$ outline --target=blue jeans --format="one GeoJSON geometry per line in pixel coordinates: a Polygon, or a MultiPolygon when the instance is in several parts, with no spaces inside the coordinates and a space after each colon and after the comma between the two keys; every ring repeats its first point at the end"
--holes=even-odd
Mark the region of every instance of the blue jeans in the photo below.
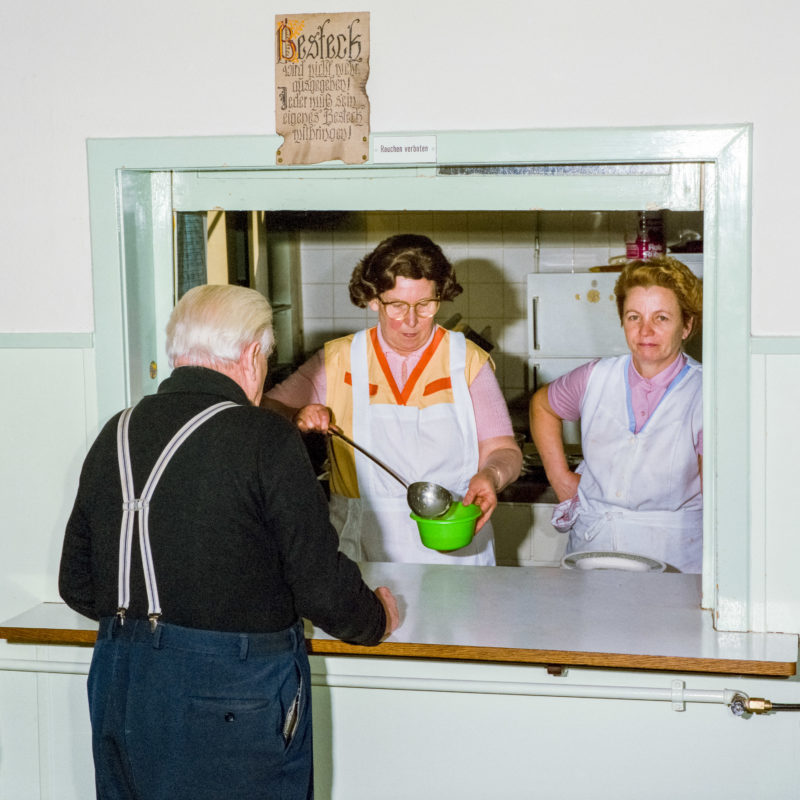
{"type": "Polygon", "coordinates": [[[159,624],[153,634],[148,621],[128,619],[122,626],[114,617],[101,620],[89,676],[88,688],[98,800],[309,800],[313,795],[310,672],[301,622],[281,632],[260,634],[223,633],[159,624]]]}

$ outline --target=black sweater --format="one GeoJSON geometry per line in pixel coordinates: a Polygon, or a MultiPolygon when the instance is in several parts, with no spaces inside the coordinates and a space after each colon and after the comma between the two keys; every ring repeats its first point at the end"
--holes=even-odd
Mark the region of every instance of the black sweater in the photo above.
{"type": "MultiPolygon", "coordinates": [[[[240,386],[223,374],[200,367],[180,367],[160,385],[158,393],[141,399],[130,420],[130,445],[136,498],[159,454],[180,426],[204,408],[228,399],[242,406],[223,410],[196,430],[180,447],[161,478],[151,502],[149,526],[155,572],[164,622],[200,629],[243,632],[266,632],[284,629],[303,616],[338,639],[360,644],[377,644],[386,628],[384,610],[372,591],[363,583],[357,565],[338,552],[338,536],[329,522],[326,500],[312,469],[299,433],[287,420],[250,404],[240,386]]],[[[67,525],[59,576],[60,595],[71,608],[93,619],[115,614],[118,603],[118,557],[122,503],[116,443],[117,415],[106,424],[86,457],[72,514],[67,525]]],[[[130,618],[146,618],[147,604],[136,525],[132,553],[130,618]]]]}

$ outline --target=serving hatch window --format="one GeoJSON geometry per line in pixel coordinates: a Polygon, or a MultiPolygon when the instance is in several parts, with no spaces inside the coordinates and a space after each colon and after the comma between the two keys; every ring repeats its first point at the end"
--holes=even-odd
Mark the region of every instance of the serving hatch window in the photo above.
{"type": "MultiPolygon", "coordinates": [[[[349,303],[347,286],[352,268],[380,239],[398,232],[423,233],[439,243],[454,266],[464,294],[440,307],[437,322],[466,332],[491,353],[506,401],[519,418],[514,425],[523,434],[527,429],[527,399],[537,387],[537,374],[552,375],[551,371],[533,366],[544,358],[586,359],[606,354],[604,336],[593,342],[577,336],[569,319],[554,320],[555,334],[566,350],[545,352],[534,345],[532,327],[537,319],[550,319],[540,306],[536,319],[526,291],[529,274],[567,275],[578,273],[594,274],[603,285],[612,284],[630,247],[640,234],[642,212],[630,210],[546,211],[396,211],[386,210],[230,211],[216,210],[176,213],[176,298],[197,283],[235,283],[260,289],[276,310],[279,342],[273,367],[279,376],[295,367],[329,339],[352,332],[371,316],[349,303]]],[[[703,211],[648,211],[649,222],[658,229],[658,246],[673,253],[702,278],[703,211]]],[[[622,336],[615,307],[602,318],[611,336],[622,336]]],[[[691,342],[690,354],[702,362],[702,337],[691,342]]]]}
{"type": "MultiPolygon", "coordinates": [[[[280,167],[262,166],[279,143],[278,137],[230,138],[227,156],[220,155],[225,143],[201,138],[162,142],[143,140],[93,140],[88,143],[94,264],[111,265],[124,278],[126,299],[121,305],[105,269],[100,270],[94,289],[97,327],[98,417],[102,419],[157,384],[163,351],[158,337],[175,298],[174,215],[185,212],[248,211],[415,213],[449,214],[581,213],[667,209],[673,212],[702,212],[706,308],[704,318],[703,355],[706,411],[706,539],[709,557],[703,579],[703,604],[717,610],[717,624],[728,630],[751,629],[749,585],[753,547],[748,519],[750,488],[748,442],[739,434],[749,426],[749,397],[733,387],[747,385],[749,312],[746,302],[719,301],[718,272],[724,264],[724,297],[747,297],[750,264],[747,234],[750,216],[750,189],[747,167],[753,130],[747,125],[665,129],[629,129],[438,133],[438,165],[280,167]],[[659,166],[640,172],[663,174],[587,175],[587,165],[624,165],[634,163],[659,166]],[[542,174],[542,168],[556,167],[559,174],[542,174]],[[115,205],[124,219],[121,233],[115,205]],[[504,164],[491,158],[502,152],[504,164]]],[[[298,352],[303,352],[313,333],[305,281],[301,284],[302,330],[298,352]]],[[[505,351],[510,334],[506,329],[500,343],[505,351]]],[[[466,323],[475,328],[470,310],[466,323]]],[[[285,247],[295,247],[289,235],[285,247]]]]}

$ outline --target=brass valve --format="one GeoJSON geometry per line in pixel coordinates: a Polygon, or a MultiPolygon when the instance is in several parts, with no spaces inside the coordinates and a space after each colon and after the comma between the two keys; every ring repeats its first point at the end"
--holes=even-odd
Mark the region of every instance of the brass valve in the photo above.
{"type": "Polygon", "coordinates": [[[752,713],[759,714],[767,713],[772,710],[773,706],[771,701],[761,698],[749,698],[746,704],[747,710],[752,713]]]}
{"type": "Polygon", "coordinates": [[[767,713],[773,709],[773,705],[771,701],[763,698],[751,698],[743,694],[736,693],[730,704],[731,712],[737,716],[743,716],[746,714],[763,714],[767,713]]]}

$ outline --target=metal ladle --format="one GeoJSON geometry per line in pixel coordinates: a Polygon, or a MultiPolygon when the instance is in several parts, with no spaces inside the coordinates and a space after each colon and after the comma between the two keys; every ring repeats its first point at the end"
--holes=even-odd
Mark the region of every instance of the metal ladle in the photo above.
{"type": "Polygon", "coordinates": [[[337,436],[354,448],[358,450],[398,481],[407,491],[406,497],[409,506],[416,515],[426,518],[434,518],[444,515],[453,503],[453,497],[447,489],[435,483],[422,481],[409,484],[393,470],[375,456],[353,441],[339,430],[336,426],[330,425],[327,433],[337,436]]]}

